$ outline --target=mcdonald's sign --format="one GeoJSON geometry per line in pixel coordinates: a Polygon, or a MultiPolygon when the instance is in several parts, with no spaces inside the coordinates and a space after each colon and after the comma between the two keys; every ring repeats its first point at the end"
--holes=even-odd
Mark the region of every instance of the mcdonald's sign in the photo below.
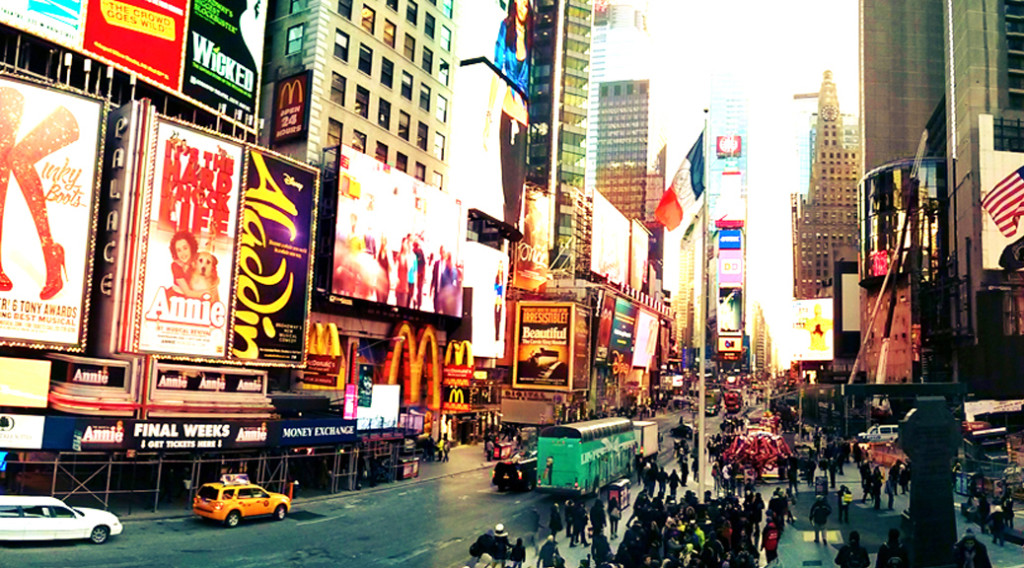
{"type": "Polygon", "coordinates": [[[467,341],[450,341],[446,347],[443,377],[445,386],[469,386],[470,380],[473,376],[474,362],[471,343],[467,341]]]}
{"type": "Polygon", "coordinates": [[[277,144],[297,138],[302,138],[306,136],[308,128],[310,88],[312,71],[308,70],[278,81],[275,87],[273,106],[272,144],[277,144]]]}
{"type": "Polygon", "coordinates": [[[448,413],[470,412],[470,405],[467,401],[467,397],[466,388],[462,387],[449,386],[445,388],[445,398],[442,404],[442,411],[448,413]]]}
{"type": "Polygon", "coordinates": [[[315,323],[308,326],[307,339],[307,364],[302,380],[305,389],[339,389],[344,388],[346,377],[343,352],[337,327],[334,323],[315,323]]]}
{"type": "MultiPolygon", "coordinates": [[[[419,333],[414,333],[412,326],[407,322],[401,322],[392,336],[402,338],[402,341],[395,341],[388,359],[386,373],[388,377],[388,384],[397,384],[402,375],[402,405],[406,407],[424,406],[435,413],[439,413],[441,409],[441,388],[442,376],[436,332],[433,326],[427,325],[420,329],[419,333]],[[430,375],[425,390],[423,384],[424,372],[429,368],[430,375]]],[[[431,416],[425,417],[425,428],[429,428],[431,416]]]]}

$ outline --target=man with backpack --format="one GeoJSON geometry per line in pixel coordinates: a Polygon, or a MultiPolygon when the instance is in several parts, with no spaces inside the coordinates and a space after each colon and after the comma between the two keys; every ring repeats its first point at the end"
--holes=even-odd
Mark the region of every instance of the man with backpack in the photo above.
{"type": "Polygon", "coordinates": [[[778,556],[778,545],[780,536],[780,532],[774,522],[769,522],[764,529],[761,541],[761,548],[765,551],[766,563],[771,564],[778,556]]]}
{"type": "Polygon", "coordinates": [[[819,543],[819,535],[822,543],[827,545],[826,523],[832,511],[822,495],[818,495],[808,514],[814,529],[815,539],[815,543],[819,543]]]}
{"type": "Polygon", "coordinates": [[[838,513],[838,521],[841,523],[849,523],[849,510],[853,500],[853,494],[847,486],[841,485],[839,490],[837,491],[838,513]]]}
{"type": "Polygon", "coordinates": [[[876,565],[876,568],[909,568],[909,557],[907,549],[899,540],[900,534],[899,529],[891,528],[888,534],[888,540],[879,547],[876,565]]]}
{"type": "Polygon", "coordinates": [[[865,548],[860,545],[860,534],[856,531],[851,531],[848,543],[841,548],[835,559],[835,564],[842,568],[869,568],[870,564],[869,555],[865,548]]]}

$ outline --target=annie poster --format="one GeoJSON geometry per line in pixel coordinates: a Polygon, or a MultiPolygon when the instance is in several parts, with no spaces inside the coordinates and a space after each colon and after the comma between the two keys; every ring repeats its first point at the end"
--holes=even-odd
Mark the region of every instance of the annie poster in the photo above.
{"type": "Polygon", "coordinates": [[[6,79],[0,79],[0,338],[75,349],[81,347],[85,297],[89,288],[90,235],[94,212],[102,107],[95,101],[6,79]]]}
{"type": "Polygon", "coordinates": [[[138,346],[140,351],[201,357],[225,357],[226,349],[242,158],[242,147],[172,123],[161,121],[157,127],[155,159],[149,207],[149,216],[142,298],[143,302],[138,346]]]}

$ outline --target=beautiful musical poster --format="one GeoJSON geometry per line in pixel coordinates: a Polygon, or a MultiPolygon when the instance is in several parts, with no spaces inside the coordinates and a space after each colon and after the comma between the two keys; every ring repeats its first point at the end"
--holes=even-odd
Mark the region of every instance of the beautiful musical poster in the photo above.
{"type": "Polygon", "coordinates": [[[0,79],[0,340],[75,350],[82,348],[84,315],[90,279],[90,235],[94,216],[98,159],[101,147],[100,130],[103,108],[97,101],[8,79],[0,79]]]}
{"type": "Polygon", "coordinates": [[[515,340],[515,354],[513,377],[513,388],[571,390],[573,385],[575,304],[546,302],[518,302],[517,307],[518,313],[515,340]]]}
{"type": "Polygon", "coordinates": [[[238,243],[239,249],[238,277],[234,301],[232,356],[238,359],[301,362],[304,354],[305,325],[309,298],[309,270],[311,258],[313,207],[317,178],[315,171],[303,168],[254,149],[249,149],[246,182],[238,243]]]}
{"type": "Polygon", "coordinates": [[[157,127],[155,159],[148,208],[149,216],[142,290],[141,324],[138,341],[139,351],[195,357],[225,357],[226,348],[242,160],[242,147],[171,122],[161,121],[157,127]]]}

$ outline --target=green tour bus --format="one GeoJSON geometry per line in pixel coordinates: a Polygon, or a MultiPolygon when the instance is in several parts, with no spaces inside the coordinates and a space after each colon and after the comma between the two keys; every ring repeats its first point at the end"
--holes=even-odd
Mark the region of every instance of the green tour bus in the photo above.
{"type": "Polygon", "coordinates": [[[625,418],[606,418],[597,420],[547,427],[541,433],[538,439],[538,470],[537,491],[574,496],[597,494],[603,486],[630,474],[633,469],[637,446],[632,421],[625,418]]]}

